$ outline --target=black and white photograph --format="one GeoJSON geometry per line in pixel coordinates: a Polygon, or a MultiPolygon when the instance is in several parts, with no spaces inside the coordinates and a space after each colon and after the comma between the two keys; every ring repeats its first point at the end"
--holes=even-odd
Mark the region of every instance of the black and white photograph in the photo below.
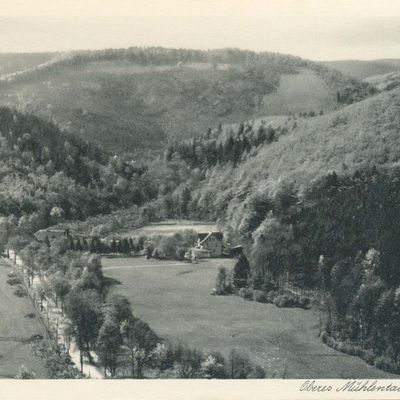
{"type": "Polygon", "coordinates": [[[400,308],[400,3],[395,1],[323,0],[155,0],[1,0],[0,11],[0,378],[11,381],[64,379],[121,381],[166,380],[298,380],[297,392],[352,391],[400,392],[400,308]],[[318,381],[327,379],[342,380],[333,390],[318,381]]]}

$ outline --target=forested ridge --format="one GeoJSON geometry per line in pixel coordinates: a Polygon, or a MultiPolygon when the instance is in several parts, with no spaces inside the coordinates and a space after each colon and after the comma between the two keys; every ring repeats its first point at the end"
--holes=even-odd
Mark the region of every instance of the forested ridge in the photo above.
{"type": "Polygon", "coordinates": [[[44,65],[18,73],[1,82],[0,104],[17,108],[21,111],[35,114],[54,122],[65,131],[73,132],[85,139],[103,146],[106,150],[119,153],[124,151],[141,153],[143,149],[162,149],[169,141],[193,138],[220,123],[230,123],[278,113],[281,108],[279,104],[286,101],[294,93],[300,100],[291,105],[292,111],[310,111],[311,104],[320,103],[319,107],[329,111],[366,98],[376,92],[372,85],[345,76],[320,64],[293,56],[267,52],[259,53],[235,49],[226,49],[204,51],[185,49],[141,48],[99,50],[63,54],[44,65]],[[302,95],[307,88],[308,95],[302,95]]]}

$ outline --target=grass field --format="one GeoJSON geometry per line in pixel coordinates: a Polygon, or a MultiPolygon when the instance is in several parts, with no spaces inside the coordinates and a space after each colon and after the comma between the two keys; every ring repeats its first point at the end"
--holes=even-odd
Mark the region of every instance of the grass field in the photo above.
{"type": "Polygon", "coordinates": [[[237,349],[265,368],[268,376],[279,378],[386,378],[395,376],[370,366],[360,359],[337,352],[324,345],[317,336],[318,316],[314,311],[295,309],[280,309],[272,305],[246,301],[236,296],[211,296],[211,291],[214,286],[218,265],[232,266],[232,260],[224,259],[204,260],[198,264],[181,263],[172,261],[147,260],[143,258],[103,259],[104,273],[120,282],[114,290],[128,297],[132,303],[134,314],[147,322],[163,338],[184,343],[192,347],[207,351],[219,351],[227,356],[232,348],[237,349]]]}
{"type": "Polygon", "coordinates": [[[278,90],[274,93],[271,93],[264,96],[263,107],[268,115],[279,115],[286,114],[290,112],[308,112],[312,110],[318,113],[320,110],[331,111],[335,108],[335,102],[326,83],[312,71],[306,70],[301,70],[298,74],[292,75],[282,75],[278,90]]]}
{"type": "Polygon", "coordinates": [[[172,235],[179,231],[186,230],[193,230],[197,232],[205,232],[214,231],[218,230],[216,225],[211,223],[207,223],[199,221],[183,220],[165,220],[165,221],[150,223],[143,227],[136,229],[120,231],[115,233],[120,237],[127,237],[144,235],[148,236],[161,235],[172,235]]]}
{"type": "Polygon", "coordinates": [[[42,361],[33,354],[32,350],[32,346],[29,342],[34,335],[38,335],[45,336],[39,323],[36,319],[32,305],[27,297],[19,298],[13,294],[14,288],[6,283],[8,278],[7,273],[13,269],[0,259],[0,378],[13,378],[18,372],[21,365],[26,366],[30,370],[35,372],[38,378],[46,378],[45,368],[42,361]]]}

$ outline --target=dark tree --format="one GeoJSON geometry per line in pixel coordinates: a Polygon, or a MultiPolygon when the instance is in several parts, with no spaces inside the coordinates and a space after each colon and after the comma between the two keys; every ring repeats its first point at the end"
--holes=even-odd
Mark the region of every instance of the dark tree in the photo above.
{"type": "Polygon", "coordinates": [[[240,253],[234,267],[233,276],[233,282],[235,287],[239,288],[246,287],[250,271],[250,265],[248,260],[244,253],[240,253]]]}

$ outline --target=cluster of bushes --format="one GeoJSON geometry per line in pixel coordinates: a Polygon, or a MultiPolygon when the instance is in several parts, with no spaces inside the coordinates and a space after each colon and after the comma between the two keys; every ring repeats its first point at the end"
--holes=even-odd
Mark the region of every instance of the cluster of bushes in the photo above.
{"type": "Polygon", "coordinates": [[[148,258],[165,259],[183,260],[187,250],[195,245],[197,240],[197,233],[193,230],[184,230],[169,236],[158,235],[149,237],[144,237],[144,246],[146,254],[148,258]]]}
{"type": "Polygon", "coordinates": [[[17,379],[34,379],[36,378],[36,374],[23,365],[21,365],[18,373],[14,378],[17,379]]]}
{"type": "Polygon", "coordinates": [[[214,295],[226,295],[234,293],[233,274],[228,272],[226,268],[221,266],[218,269],[215,288],[213,289],[211,294],[214,295]]]}
{"type": "Polygon", "coordinates": [[[345,341],[338,339],[336,339],[329,335],[326,331],[321,331],[320,337],[323,343],[332,348],[343,353],[359,357],[364,360],[367,364],[372,365],[376,367],[385,371],[398,374],[400,370],[400,362],[393,360],[393,358],[387,355],[378,355],[373,348],[366,349],[357,344],[351,343],[349,340],[345,341]]]}
{"type": "Polygon", "coordinates": [[[13,293],[18,297],[27,297],[27,294],[25,289],[22,285],[18,285],[15,289],[13,293]]]}
{"type": "Polygon", "coordinates": [[[26,297],[27,295],[26,291],[22,284],[21,280],[14,272],[10,272],[8,273],[9,279],[7,279],[7,283],[11,286],[15,286],[14,291],[13,293],[18,297],[26,297]]]}
{"type": "Polygon", "coordinates": [[[252,274],[250,263],[242,252],[238,257],[232,272],[228,272],[225,267],[219,267],[217,275],[216,286],[211,294],[222,295],[235,293],[246,300],[250,300],[262,303],[269,303],[281,308],[299,308],[308,309],[311,305],[311,301],[310,297],[297,294],[279,287],[277,283],[269,277],[260,278],[252,274]]]}
{"type": "Polygon", "coordinates": [[[301,308],[306,309],[310,308],[311,304],[311,300],[309,297],[303,296],[293,293],[289,291],[283,291],[279,290],[266,292],[265,291],[249,288],[241,288],[238,293],[238,295],[246,300],[251,300],[262,303],[266,303],[273,304],[280,308],[301,308]]]}
{"type": "Polygon", "coordinates": [[[264,379],[266,374],[263,368],[252,363],[248,357],[242,355],[235,350],[230,351],[228,359],[225,359],[220,353],[214,352],[207,354],[198,351],[181,345],[171,345],[166,346],[163,344],[157,347],[155,351],[155,366],[160,372],[158,377],[173,377],[183,379],[264,379]]]}
{"type": "Polygon", "coordinates": [[[20,279],[16,276],[12,277],[10,277],[7,281],[8,284],[12,286],[21,284],[22,283],[20,279]]]}
{"type": "Polygon", "coordinates": [[[318,115],[322,115],[325,113],[322,110],[318,112],[318,113],[313,110],[312,110],[308,112],[301,112],[299,113],[299,117],[305,118],[314,117],[318,115]]]}
{"type": "Polygon", "coordinates": [[[44,360],[48,378],[53,379],[76,379],[83,378],[83,376],[73,363],[68,353],[62,350],[55,340],[48,339],[50,340],[41,340],[36,342],[33,347],[34,354],[43,360],[44,360]]]}

